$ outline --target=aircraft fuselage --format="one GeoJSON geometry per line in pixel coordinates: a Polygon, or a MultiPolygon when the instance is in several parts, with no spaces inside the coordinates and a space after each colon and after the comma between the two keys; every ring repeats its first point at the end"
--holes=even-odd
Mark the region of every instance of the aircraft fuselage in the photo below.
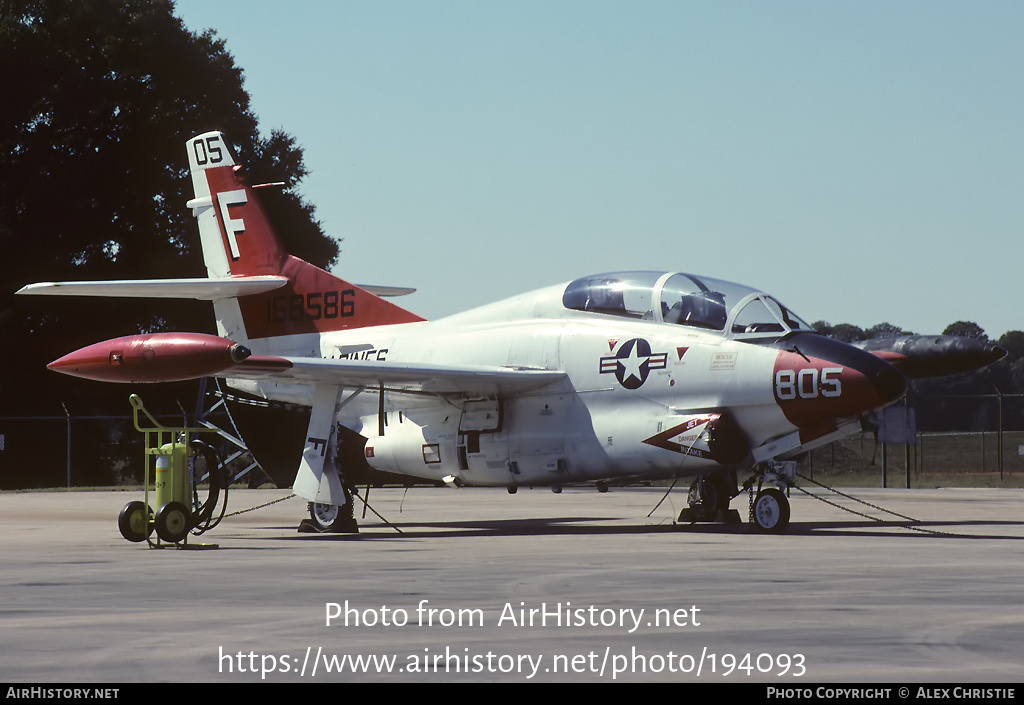
{"type": "MultiPolygon", "coordinates": [[[[883,391],[864,375],[893,369],[875,356],[809,333],[830,353],[822,357],[794,352],[784,342],[738,340],[714,331],[565,310],[561,301],[564,284],[435,321],[366,328],[274,340],[284,351],[319,345],[320,357],[371,362],[499,366],[508,368],[569,371],[563,380],[514,394],[470,395],[456,399],[389,388],[363,388],[341,407],[336,421],[365,437],[364,459],[372,468],[432,480],[484,486],[553,485],[699,474],[750,463],[753,451],[776,438],[795,437],[782,451],[805,450],[819,437],[828,441],[840,422],[892,401],[903,393],[902,377],[892,370],[891,389],[883,391]]],[[[283,401],[312,406],[312,389],[306,386],[239,381],[235,385],[248,392],[283,401]]]]}

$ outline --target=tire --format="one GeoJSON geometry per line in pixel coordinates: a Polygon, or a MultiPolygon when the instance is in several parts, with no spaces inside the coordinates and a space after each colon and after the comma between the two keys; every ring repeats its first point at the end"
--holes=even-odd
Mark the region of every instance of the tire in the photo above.
{"type": "Polygon", "coordinates": [[[162,540],[172,543],[178,543],[186,537],[191,527],[192,516],[188,508],[180,502],[173,501],[165,504],[157,511],[154,522],[157,534],[162,540]]]}
{"type": "Polygon", "coordinates": [[[774,488],[768,488],[759,492],[754,502],[751,522],[756,530],[763,533],[781,533],[788,525],[790,517],[790,508],[788,500],[783,492],[774,488]]]}
{"type": "Polygon", "coordinates": [[[331,504],[312,502],[309,505],[309,511],[311,520],[323,531],[330,531],[336,524],[342,513],[339,506],[331,504]]]}
{"type": "Polygon", "coordinates": [[[352,501],[346,492],[349,503],[343,506],[313,502],[309,503],[309,512],[311,520],[321,532],[332,533],[358,533],[358,525],[352,514],[352,501]]]}
{"type": "Polygon", "coordinates": [[[689,508],[694,512],[694,521],[713,521],[719,512],[723,513],[728,510],[730,499],[724,481],[716,475],[705,475],[702,482],[700,478],[695,479],[691,485],[688,495],[689,508]]]}
{"type": "Polygon", "coordinates": [[[142,501],[133,501],[126,504],[121,511],[118,520],[118,525],[121,535],[130,542],[142,542],[152,533],[153,525],[149,522],[153,512],[142,501]]]}

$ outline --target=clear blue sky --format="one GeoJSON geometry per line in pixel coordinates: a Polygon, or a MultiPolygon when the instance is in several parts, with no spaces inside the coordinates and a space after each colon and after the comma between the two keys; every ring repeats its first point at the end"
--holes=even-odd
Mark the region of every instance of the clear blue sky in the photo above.
{"type": "Polygon", "coordinates": [[[681,270],[739,282],[771,292],[806,319],[870,326],[885,320],[916,332],[934,333],[957,320],[976,321],[993,337],[1024,327],[1022,267],[1024,212],[1024,2],[1014,1],[707,2],[566,0],[362,1],[178,0],[176,12],[191,30],[215,29],[241,68],[264,134],[281,127],[302,145],[311,174],[301,186],[329,235],[343,240],[337,274],[355,282],[415,286],[420,291],[398,302],[430,319],[581,275],[619,269],[681,270]]]}

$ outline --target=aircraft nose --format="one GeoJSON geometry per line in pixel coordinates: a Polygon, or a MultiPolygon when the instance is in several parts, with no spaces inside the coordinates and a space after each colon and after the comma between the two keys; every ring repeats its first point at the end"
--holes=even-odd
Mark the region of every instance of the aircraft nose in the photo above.
{"type": "Polygon", "coordinates": [[[781,343],[774,367],[774,390],[776,402],[790,421],[799,428],[809,428],[834,419],[855,417],[886,406],[900,399],[906,393],[907,383],[903,374],[891,364],[872,354],[838,341],[808,332],[791,337],[781,343]]]}

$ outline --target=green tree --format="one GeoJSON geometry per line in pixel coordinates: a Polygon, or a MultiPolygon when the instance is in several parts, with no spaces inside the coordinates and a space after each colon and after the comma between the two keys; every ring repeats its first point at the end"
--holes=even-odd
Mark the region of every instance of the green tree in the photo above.
{"type": "Polygon", "coordinates": [[[1024,357],[1024,332],[1017,330],[1005,332],[996,342],[1007,351],[1007,359],[1014,360],[1024,357]]]}
{"type": "MultiPolygon", "coordinates": [[[[1017,330],[1005,332],[998,340],[997,344],[1006,350],[1007,354],[1004,358],[993,365],[995,372],[993,383],[1001,393],[1018,394],[1024,393],[1024,332],[1017,330]]],[[[1024,410],[1016,404],[1017,414],[1018,422],[1016,428],[1024,428],[1024,410]]]]}
{"type": "MultiPolygon", "coordinates": [[[[239,68],[214,32],[191,33],[174,14],[170,0],[0,0],[0,65],[6,69],[0,113],[0,239],[5,255],[0,262],[0,334],[5,342],[0,365],[22,373],[0,377],[0,393],[20,411],[35,401],[51,411],[77,387],[43,369],[46,362],[77,347],[109,337],[156,330],[213,330],[209,306],[200,302],[116,299],[59,299],[12,296],[14,290],[34,281],[204,276],[196,225],[185,205],[192,192],[184,146],[188,137],[216,128],[229,135],[256,181],[285,181],[289,186],[271,197],[268,209],[292,254],[329,268],[339,255],[337,242],[323,234],[311,207],[293,189],[306,173],[301,151],[292,137],[278,130],[262,139],[239,68]]],[[[116,393],[92,385],[81,389],[90,400],[116,393]]],[[[122,407],[127,391],[118,387],[116,397],[122,407]]]]}
{"type": "Polygon", "coordinates": [[[958,321],[951,324],[943,331],[943,335],[949,335],[984,340],[988,340],[988,337],[984,330],[977,324],[973,322],[963,321],[958,321]]]}
{"type": "Polygon", "coordinates": [[[864,331],[866,338],[884,338],[897,337],[912,334],[908,331],[904,330],[898,326],[887,322],[883,322],[867,329],[864,331]]]}
{"type": "Polygon", "coordinates": [[[849,343],[864,340],[868,337],[863,329],[853,325],[845,323],[837,324],[833,326],[825,321],[818,321],[811,325],[819,334],[849,343]]]}
{"type": "Polygon", "coordinates": [[[864,331],[857,326],[850,324],[844,323],[842,324],[837,324],[833,329],[832,337],[844,342],[854,342],[866,339],[867,337],[864,331]]]}

